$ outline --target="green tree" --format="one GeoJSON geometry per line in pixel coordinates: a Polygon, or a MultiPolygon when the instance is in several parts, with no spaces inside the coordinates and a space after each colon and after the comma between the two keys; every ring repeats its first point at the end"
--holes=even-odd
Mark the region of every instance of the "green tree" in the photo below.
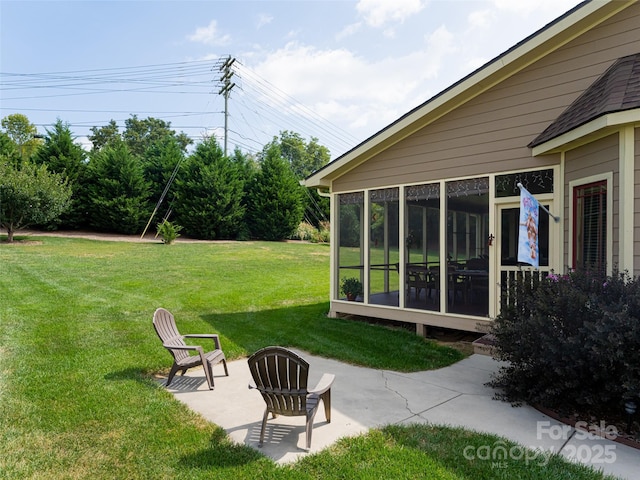
{"type": "Polygon", "coordinates": [[[140,156],[144,156],[147,149],[157,143],[162,141],[168,137],[174,138],[183,153],[186,152],[188,146],[194,142],[184,133],[178,134],[170,128],[170,123],[163,120],[151,117],[140,120],[136,115],[132,115],[129,119],[125,120],[125,129],[121,137],[129,147],[132,153],[140,156]]]}
{"type": "Polygon", "coordinates": [[[166,205],[171,205],[174,197],[175,185],[173,184],[174,176],[178,176],[184,159],[184,153],[175,138],[169,137],[165,137],[148,148],[142,160],[145,178],[149,182],[151,193],[150,201],[153,207],[155,207],[165,191],[166,187],[168,187],[163,203],[166,205]]]}
{"type": "Polygon", "coordinates": [[[236,147],[231,158],[232,162],[237,166],[240,172],[240,176],[243,180],[243,188],[241,205],[243,209],[244,215],[237,237],[238,240],[249,240],[251,237],[251,233],[247,218],[248,206],[248,188],[252,185],[256,175],[259,170],[259,164],[255,155],[243,153],[238,147],[236,147]]]}
{"type": "MultiPolygon", "coordinates": [[[[266,152],[271,146],[279,146],[282,156],[289,165],[292,171],[298,180],[302,180],[330,162],[330,152],[326,147],[318,144],[318,138],[313,138],[308,142],[298,133],[286,131],[281,131],[279,137],[274,137],[262,152],[266,152]]],[[[304,200],[305,211],[304,216],[307,222],[318,227],[322,221],[328,221],[330,216],[330,206],[329,199],[319,195],[316,190],[307,190],[304,200]]]]}
{"type": "Polygon", "coordinates": [[[246,179],[245,180],[245,186],[248,181],[254,177],[259,168],[258,162],[254,155],[250,154],[246,154],[241,151],[238,147],[236,147],[231,158],[232,162],[236,164],[241,171],[242,178],[246,179]]]}
{"type": "Polygon", "coordinates": [[[178,133],[170,127],[170,123],[163,120],[150,117],[143,119],[139,119],[137,115],[133,115],[125,121],[125,127],[122,133],[119,132],[119,128],[115,120],[111,120],[107,125],[100,127],[91,127],[92,135],[87,136],[93,145],[93,150],[96,151],[101,149],[106,146],[122,141],[126,143],[132,153],[140,157],[144,156],[147,150],[155,144],[164,140],[168,137],[175,139],[175,140],[184,154],[188,148],[193,142],[184,132],[178,133]]]}
{"type": "Polygon", "coordinates": [[[100,151],[93,154],[88,165],[87,177],[88,183],[90,225],[99,230],[129,234],[133,234],[141,232],[150,213],[148,205],[149,187],[145,180],[141,162],[132,154],[123,142],[103,147],[100,151]]]}
{"type": "Polygon", "coordinates": [[[21,159],[28,159],[37,149],[42,142],[37,137],[37,128],[29,120],[25,115],[16,113],[3,118],[0,123],[5,132],[14,143],[21,159]]]}
{"type": "Polygon", "coordinates": [[[23,162],[20,166],[16,166],[9,162],[0,160],[0,226],[7,230],[8,242],[13,242],[15,231],[37,224],[45,224],[53,220],[65,211],[70,206],[71,190],[62,175],[49,172],[45,165],[36,165],[30,162],[23,162]]]}
{"type": "Polygon", "coordinates": [[[9,161],[14,165],[18,165],[21,161],[18,150],[16,145],[6,132],[0,130],[0,161],[4,160],[9,161]]]}
{"type": "Polygon", "coordinates": [[[58,119],[51,130],[47,129],[43,145],[36,152],[33,157],[33,161],[37,164],[46,165],[49,171],[63,175],[67,180],[73,192],[69,210],[58,218],[60,223],[66,227],[79,228],[85,221],[85,208],[86,196],[84,192],[84,182],[86,166],[86,153],[80,144],[74,142],[74,138],[68,124],[58,119]]]}
{"type": "Polygon", "coordinates": [[[93,147],[93,151],[97,151],[108,145],[122,140],[115,120],[112,119],[107,125],[100,127],[95,126],[90,128],[92,135],[88,135],[88,139],[92,142],[93,147]]]}
{"type": "Polygon", "coordinates": [[[326,165],[330,160],[330,152],[326,147],[318,144],[318,139],[312,137],[308,144],[300,134],[294,132],[282,131],[279,138],[275,136],[271,143],[265,147],[265,151],[273,145],[279,146],[282,158],[287,161],[296,177],[301,180],[307,177],[312,173],[326,165]]]}
{"type": "Polygon", "coordinates": [[[36,152],[33,157],[35,163],[47,165],[48,169],[53,172],[63,174],[69,181],[74,182],[79,178],[86,163],[86,153],[80,144],[74,142],[74,138],[68,124],[58,119],[51,130],[47,129],[43,145],[36,152]]]}
{"type": "Polygon", "coordinates": [[[286,160],[282,158],[280,148],[276,145],[271,145],[266,151],[256,176],[248,190],[248,221],[253,237],[268,240],[281,240],[290,238],[295,231],[302,219],[304,210],[303,197],[303,188],[289,166],[286,160]]]}
{"type": "Polygon", "coordinates": [[[210,138],[197,145],[194,153],[187,159],[179,177],[176,178],[174,210],[177,223],[184,227],[185,234],[192,237],[204,239],[225,239],[236,238],[241,229],[244,216],[244,207],[242,203],[244,186],[242,165],[226,156],[214,138],[210,138]]]}

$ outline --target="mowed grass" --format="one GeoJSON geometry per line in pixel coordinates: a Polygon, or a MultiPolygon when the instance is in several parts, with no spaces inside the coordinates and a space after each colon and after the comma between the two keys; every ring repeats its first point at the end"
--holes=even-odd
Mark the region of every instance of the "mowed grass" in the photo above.
{"type": "Polygon", "coordinates": [[[154,380],[153,374],[167,371],[171,360],[153,331],[151,320],[154,309],[161,306],[173,311],[182,332],[219,332],[228,359],[241,358],[264,346],[274,344],[289,346],[360,365],[402,371],[438,368],[459,360],[463,355],[405,331],[348,320],[328,318],[329,246],[292,243],[233,242],[160,244],[97,241],[51,237],[19,238],[18,244],[0,243],[0,438],[3,450],[0,460],[0,478],[112,479],[215,478],[546,478],[602,478],[598,473],[554,459],[555,466],[537,467],[516,461],[497,473],[490,463],[464,460],[463,445],[492,442],[498,439],[441,427],[391,427],[339,442],[336,446],[289,466],[279,466],[253,449],[231,443],[221,429],[188,410],[154,380]]]}

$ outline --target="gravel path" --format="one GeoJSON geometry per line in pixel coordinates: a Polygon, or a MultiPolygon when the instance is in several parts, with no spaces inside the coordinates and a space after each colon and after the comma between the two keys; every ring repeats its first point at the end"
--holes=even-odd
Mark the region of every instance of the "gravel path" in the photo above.
{"type": "MultiPolygon", "coordinates": [[[[139,243],[162,243],[161,237],[156,237],[154,233],[147,233],[142,239],[140,235],[129,235],[106,233],[83,231],[53,231],[49,232],[30,230],[20,230],[15,233],[16,237],[25,236],[33,237],[44,236],[82,238],[95,240],[114,241],[125,241],[139,243]]],[[[214,241],[190,239],[184,237],[180,237],[174,242],[179,243],[197,243],[230,242],[228,241],[214,241]]]]}

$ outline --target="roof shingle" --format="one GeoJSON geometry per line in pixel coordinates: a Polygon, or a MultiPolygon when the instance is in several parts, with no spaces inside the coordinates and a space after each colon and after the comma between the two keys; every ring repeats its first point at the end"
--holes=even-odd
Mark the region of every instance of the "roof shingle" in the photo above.
{"type": "Polygon", "coordinates": [[[551,124],[536,138],[527,146],[532,148],[559,136],[601,116],[611,113],[632,109],[640,107],[640,52],[619,59],[612,65],[605,72],[551,124]]]}

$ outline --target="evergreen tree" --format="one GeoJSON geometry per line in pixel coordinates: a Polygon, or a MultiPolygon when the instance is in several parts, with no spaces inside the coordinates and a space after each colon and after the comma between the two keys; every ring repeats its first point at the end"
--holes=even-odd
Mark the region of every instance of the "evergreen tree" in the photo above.
{"type": "Polygon", "coordinates": [[[178,142],[172,137],[165,137],[147,149],[142,160],[145,178],[149,182],[151,191],[150,202],[150,207],[155,208],[164,193],[167,186],[169,187],[158,211],[161,216],[169,209],[173,202],[175,189],[175,176],[179,175],[182,164],[184,158],[184,154],[178,142]]]}
{"type": "MultiPolygon", "coordinates": [[[[298,132],[281,131],[279,137],[274,137],[262,152],[266,152],[272,145],[280,148],[282,158],[287,162],[297,179],[302,180],[330,162],[330,152],[326,147],[319,144],[317,138],[312,137],[308,143],[298,132]]],[[[318,227],[322,221],[328,221],[330,216],[329,199],[319,195],[316,190],[307,190],[304,196],[305,213],[304,217],[307,222],[318,227]]]]}
{"type": "Polygon", "coordinates": [[[272,143],[265,152],[261,165],[249,190],[248,207],[249,205],[248,219],[252,234],[256,238],[268,240],[283,240],[291,237],[302,219],[304,210],[303,193],[302,187],[286,161],[282,158],[280,148],[272,143]]]}
{"type": "Polygon", "coordinates": [[[90,225],[98,230],[129,234],[133,234],[141,232],[150,213],[148,206],[149,190],[148,184],[145,180],[141,163],[129,150],[123,142],[115,142],[104,147],[93,155],[88,166],[88,182],[90,225]]]}
{"type": "Polygon", "coordinates": [[[34,153],[33,160],[36,164],[46,165],[49,171],[61,174],[67,181],[73,191],[70,208],[65,214],[61,215],[57,222],[65,227],[76,228],[83,226],[86,221],[86,209],[85,205],[86,197],[84,193],[84,184],[86,165],[86,154],[81,145],[74,143],[74,139],[68,125],[58,119],[52,130],[48,130],[43,145],[34,153]]]}
{"type": "Polygon", "coordinates": [[[183,227],[186,235],[202,239],[231,239],[237,237],[241,229],[244,216],[244,207],[242,203],[244,183],[243,176],[243,165],[225,156],[223,151],[214,138],[210,138],[197,145],[195,152],[186,161],[180,175],[176,180],[174,207],[175,222],[183,227]]]}
{"type": "Polygon", "coordinates": [[[259,165],[255,156],[251,154],[245,154],[236,146],[231,160],[236,164],[240,171],[241,178],[243,179],[243,192],[241,205],[242,205],[244,213],[244,218],[242,219],[240,229],[237,236],[237,240],[249,240],[251,237],[251,232],[248,223],[247,213],[248,211],[248,192],[250,187],[253,183],[256,174],[259,169],[259,165]]]}

